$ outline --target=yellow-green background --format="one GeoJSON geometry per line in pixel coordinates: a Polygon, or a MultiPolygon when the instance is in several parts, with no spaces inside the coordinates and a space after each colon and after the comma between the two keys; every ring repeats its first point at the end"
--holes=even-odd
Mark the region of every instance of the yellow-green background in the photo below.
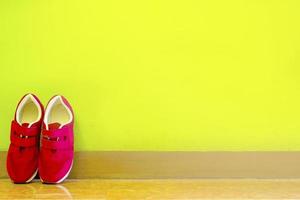
{"type": "Polygon", "coordinates": [[[29,92],[36,93],[45,104],[52,95],[59,93],[65,95],[73,105],[76,115],[76,150],[263,150],[300,150],[300,0],[214,0],[210,1],[188,0],[177,1],[169,0],[115,0],[109,1],[87,0],[0,0],[0,150],[6,150],[9,143],[9,128],[16,104],[23,94],[29,92]]]}

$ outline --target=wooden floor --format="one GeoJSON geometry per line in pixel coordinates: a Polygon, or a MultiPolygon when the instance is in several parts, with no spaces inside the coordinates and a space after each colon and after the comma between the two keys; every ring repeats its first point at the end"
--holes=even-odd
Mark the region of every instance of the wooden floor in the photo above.
{"type": "Polygon", "coordinates": [[[226,200],[235,199],[277,199],[300,199],[300,180],[252,180],[246,179],[224,180],[210,179],[212,180],[101,180],[97,179],[79,180],[69,180],[62,184],[58,185],[46,185],[36,181],[30,184],[18,185],[12,184],[9,180],[3,179],[0,182],[0,199],[105,199],[109,200],[120,199],[124,200],[129,199],[135,200],[137,199],[166,200],[170,199],[174,200],[187,199],[222,199],[226,200]]]}

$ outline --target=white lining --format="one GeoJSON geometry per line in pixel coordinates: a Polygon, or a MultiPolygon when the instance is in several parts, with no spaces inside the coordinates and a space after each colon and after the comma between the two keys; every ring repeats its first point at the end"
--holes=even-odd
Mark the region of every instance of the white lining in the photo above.
{"type": "Polygon", "coordinates": [[[54,105],[59,101],[61,101],[58,103],[60,103],[64,106],[68,113],[70,119],[69,120],[69,121],[63,124],[61,124],[59,128],[61,128],[65,125],[71,123],[73,119],[73,115],[70,109],[69,108],[64,102],[61,96],[57,96],[55,97],[49,102],[45,112],[44,120],[44,124],[45,124],[47,130],[48,130],[49,118],[49,116],[54,105]]]}
{"type": "Polygon", "coordinates": [[[36,106],[38,110],[38,116],[36,120],[30,123],[29,123],[28,127],[29,129],[32,125],[40,120],[42,114],[41,107],[39,103],[34,97],[32,94],[27,94],[22,100],[19,104],[16,112],[16,120],[21,126],[22,124],[20,120],[20,116],[21,112],[28,101],[32,101],[36,106]]]}

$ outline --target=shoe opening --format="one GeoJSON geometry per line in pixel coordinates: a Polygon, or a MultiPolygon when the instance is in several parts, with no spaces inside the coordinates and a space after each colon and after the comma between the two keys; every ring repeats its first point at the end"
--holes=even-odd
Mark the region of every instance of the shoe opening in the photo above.
{"type": "Polygon", "coordinates": [[[58,128],[62,128],[65,125],[70,123],[73,119],[73,115],[71,111],[67,105],[64,102],[61,96],[57,96],[53,98],[52,98],[50,102],[49,102],[45,112],[44,123],[46,127],[47,131],[49,128],[49,124],[53,124],[56,123],[60,124],[60,127],[58,128]]]}
{"type": "Polygon", "coordinates": [[[28,94],[22,99],[18,106],[16,113],[16,121],[21,125],[27,123],[29,128],[35,123],[39,121],[41,119],[42,113],[41,107],[39,103],[32,94],[28,94]]]}

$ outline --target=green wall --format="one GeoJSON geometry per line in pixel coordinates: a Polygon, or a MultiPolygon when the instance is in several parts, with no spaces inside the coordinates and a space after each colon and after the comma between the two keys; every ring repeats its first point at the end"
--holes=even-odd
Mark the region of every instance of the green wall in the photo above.
{"type": "Polygon", "coordinates": [[[24,93],[31,92],[36,93],[45,104],[52,95],[59,93],[65,95],[73,105],[76,115],[76,150],[201,150],[205,151],[226,150],[300,150],[300,0],[217,0],[209,1],[187,0],[182,1],[162,0],[115,0],[109,1],[87,0],[10,0],[0,2],[0,87],[1,91],[0,110],[0,150],[6,150],[9,143],[9,127],[17,101],[24,93]]]}

